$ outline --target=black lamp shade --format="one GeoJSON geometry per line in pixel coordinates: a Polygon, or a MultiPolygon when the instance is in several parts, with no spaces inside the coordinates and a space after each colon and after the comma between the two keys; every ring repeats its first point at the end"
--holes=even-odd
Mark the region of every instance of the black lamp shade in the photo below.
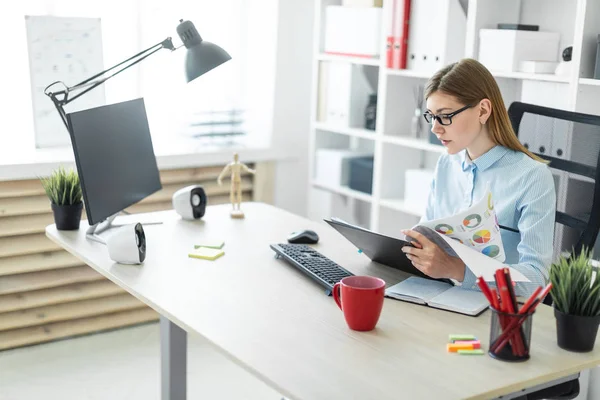
{"type": "Polygon", "coordinates": [[[187,83],[227,61],[231,59],[230,55],[220,47],[210,42],[204,41],[191,21],[186,21],[180,20],[177,31],[181,39],[187,50],[185,65],[187,83]]]}
{"type": "Polygon", "coordinates": [[[210,42],[202,41],[187,49],[185,64],[186,80],[189,82],[218,66],[231,59],[231,56],[224,50],[220,47],[210,42]]]}

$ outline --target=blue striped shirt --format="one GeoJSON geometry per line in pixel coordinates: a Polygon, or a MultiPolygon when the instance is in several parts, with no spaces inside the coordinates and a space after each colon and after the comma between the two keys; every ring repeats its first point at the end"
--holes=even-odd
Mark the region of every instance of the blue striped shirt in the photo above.
{"type": "MultiPolygon", "coordinates": [[[[549,271],[552,260],[555,216],[556,208],[556,197],[553,176],[546,165],[530,158],[526,154],[498,145],[471,162],[465,150],[453,155],[443,154],[437,162],[425,214],[420,221],[426,221],[450,216],[466,209],[485,195],[486,185],[488,181],[494,200],[494,207],[500,225],[518,230],[518,233],[501,229],[501,235],[506,257],[505,263],[523,273],[532,282],[516,283],[515,291],[518,296],[529,296],[536,287],[545,285],[549,278],[549,271]]],[[[462,287],[477,289],[476,278],[467,265],[462,287]]]]}

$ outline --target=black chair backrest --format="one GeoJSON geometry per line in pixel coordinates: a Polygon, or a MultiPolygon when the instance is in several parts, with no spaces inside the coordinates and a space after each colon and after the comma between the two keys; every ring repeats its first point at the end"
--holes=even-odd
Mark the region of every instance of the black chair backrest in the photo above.
{"type": "Polygon", "coordinates": [[[559,246],[561,252],[579,254],[584,246],[590,251],[594,247],[600,227],[600,157],[600,116],[572,112],[519,102],[515,102],[510,105],[508,112],[513,128],[519,139],[533,154],[550,161],[549,168],[565,172],[561,174],[555,174],[555,183],[557,194],[556,230],[555,247],[559,246]]]}

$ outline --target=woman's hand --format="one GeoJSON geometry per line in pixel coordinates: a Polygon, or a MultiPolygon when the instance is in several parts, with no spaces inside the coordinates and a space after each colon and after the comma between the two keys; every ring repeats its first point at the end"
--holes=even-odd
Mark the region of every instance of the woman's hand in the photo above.
{"type": "Polygon", "coordinates": [[[466,266],[460,259],[449,255],[443,250],[425,236],[420,233],[413,230],[403,230],[402,232],[407,236],[416,239],[417,242],[412,242],[418,247],[404,246],[402,250],[415,267],[425,274],[435,279],[444,278],[449,278],[454,279],[460,282],[464,281],[464,275],[466,266]]]}

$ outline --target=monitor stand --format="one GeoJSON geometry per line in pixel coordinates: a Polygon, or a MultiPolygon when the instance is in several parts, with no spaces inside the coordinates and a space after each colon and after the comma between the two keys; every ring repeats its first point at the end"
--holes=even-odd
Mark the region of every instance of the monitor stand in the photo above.
{"type": "MultiPolygon", "coordinates": [[[[111,228],[125,226],[125,224],[113,224],[114,219],[121,213],[131,215],[125,212],[119,212],[109,217],[105,220],[99,222],[89,227],[86,231],[86,238],[102,243],[106,244],[104,240],[99,236],[99,234],[111,228]]],[[[156,222],[145,222],[141,225],[155,225],[162,224],[162,221],[158,221],[156,222]]]]}

